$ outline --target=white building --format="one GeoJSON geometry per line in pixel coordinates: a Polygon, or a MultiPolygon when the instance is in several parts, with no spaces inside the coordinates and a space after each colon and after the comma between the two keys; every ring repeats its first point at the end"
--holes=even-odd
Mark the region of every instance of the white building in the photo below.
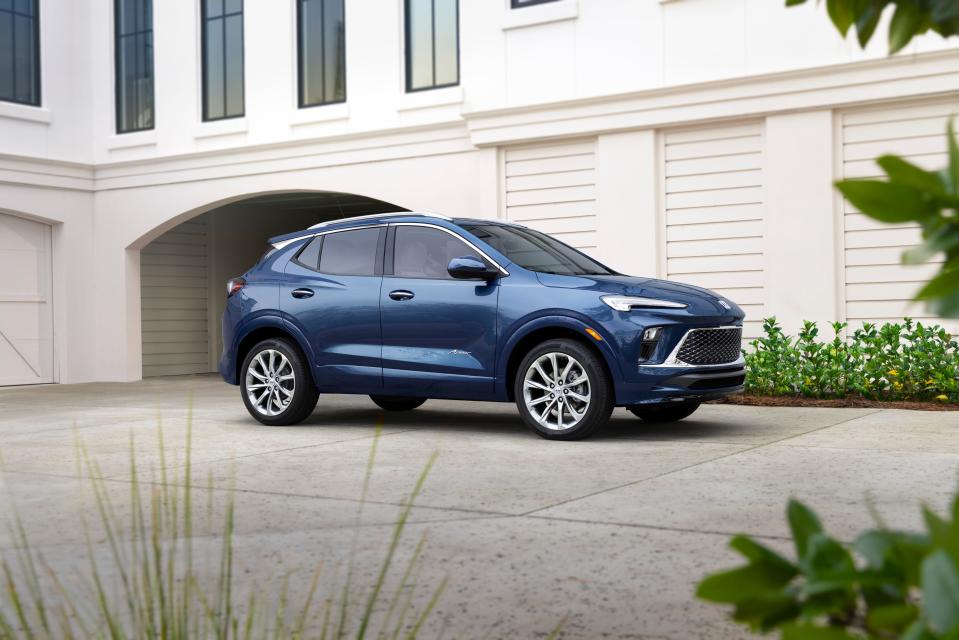
{"type": "Polygon", "coordinates": [[[225,280],[252,265],[270,235],[306,226],[320,218],[395,208],[513,219],[552,233],[626,273],[666,277],[711,287],[740,302],[748,313],[748,334],[756,335],[762,317],[775,314],[793,329],[803,318],[857,322],[926,315],[907,301],[933,267],[899,267],[899,253],[919,237],[915,229],[882,227],[849,209],[829,186],[837,177],[875,175],[874,157],[896,151],[928,166],[945,165],[945,120],[959,109],[959,50],[935,36],[919,39],[903,54],[888,58],[882,33],[868,52],[840,39],[816,2],[787,10],[782,0],[458,0],[369,0],[335,0],[224,0],[152,0],[127,0],[0,0],[0,384],[132,380],[151,375],[212,371],[219,353],[218,326],[225,280]]]}

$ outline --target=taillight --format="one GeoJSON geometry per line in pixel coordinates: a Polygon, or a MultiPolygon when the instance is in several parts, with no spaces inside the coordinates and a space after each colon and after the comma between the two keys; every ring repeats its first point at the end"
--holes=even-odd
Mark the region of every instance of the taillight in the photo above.
{"type": "Polygon", "coordinates": [[[228,281],[227,286],[227,297],[229,297],[240,291],[246,284],[245,279],[241,277],[237,277],[232,279],[228,281]]]}

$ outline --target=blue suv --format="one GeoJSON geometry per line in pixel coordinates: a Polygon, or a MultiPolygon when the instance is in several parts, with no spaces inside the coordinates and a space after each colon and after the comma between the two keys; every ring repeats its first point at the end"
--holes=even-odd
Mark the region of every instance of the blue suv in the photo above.
{"type": "Polygon", "coordinates": [[[543,438],[571,440],[588,436],[606,423],[614,407],[622,406],[646,421],[676,421],[691,415],[703,400],[741,392],[745,374],[741,348],[742,310],[732,302],[701,287],[622,275],[544,233],[504,221],[452,218],[431,214],[395,213],[332,221],[270,240],[271,248],[249,272],[228,282],[228,299],[223,319],[224,351],[218,368],[226,382],[240,385],[242,398],[252,417],[267,425],[290,425],[309,417],[321,393],[365,394],[387,411],[411,411],[431,398],[515,402],[524,421],[543,438]]]}

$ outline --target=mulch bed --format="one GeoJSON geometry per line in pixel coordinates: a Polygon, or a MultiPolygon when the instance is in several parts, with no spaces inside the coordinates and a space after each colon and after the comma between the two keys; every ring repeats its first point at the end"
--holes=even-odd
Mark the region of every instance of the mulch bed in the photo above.
{"type": "Polygon", "coordinates": [[[783,407],[815,407],[838,408],[866,408],[899,409],[933,411],[959,411],[959,404],[951,403],[920,401],[878,401],[861,398],[829,399],[817,399],[800,396],[761,396],[740,394],[727,397],[709,402],[715,404],[728,404],[748,406],[783,407]]]}

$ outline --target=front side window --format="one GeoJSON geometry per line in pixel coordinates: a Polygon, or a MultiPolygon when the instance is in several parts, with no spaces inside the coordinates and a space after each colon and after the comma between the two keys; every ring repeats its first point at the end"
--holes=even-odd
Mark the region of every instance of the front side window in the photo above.
{"type": "Polygon", "coordinates": [[[319,262],[319,271],[324,274],[339,275],[370,276],[374,275],[380,228],[369,228],[329,233],[323,236],[323,242],[319,262]]]}
{"type": "Polygon", "coordinates": [[[446,232],[427,227],[413,226],[397,226],[395,234],[394,263],[394,275],[398,277],[439,279],[452,279],[448,271],[449,262],[454,258],[468,256],[476,256],[477,252],[460,239],[446,232]]]}
{"type": "Polygon", "coordinates": [[[115,0],[115,30],[116,128],[118,134],[154,128],[153,30],[152,23],[152,0],[115,0]]]}
{"type": "Polygon", "coordinates": [[[244,89],[243,0],[202,0],[203,96],[203,120],[214,120],[244,116],[244,89]]]}
{"type": "Polygon", "coordinates": [[[298,29],[299,107],[305,107],[346,101],[345,39],[344,0],[298,0],[298,29]]]}
{"type": "Polygon", "coordinates": [[[512,262],[530,271],[568,275],[614,275],[608,268],[573,248],[543,233],[526,228],[497,225],[473,224],[462,227],[488,244],[504,255],[512,262]]]}
{"type": "Polygon", "coordinates": [[[40,106],[40,60],[38,0],[0,0],[0,100],[35,106],[40,106]]]}
{"type": "Polygon", "coordinates": [[[406,91],[413,91],[457,85],[459,81],[458,0],[405,0],[406,65],[406,91]]]}

